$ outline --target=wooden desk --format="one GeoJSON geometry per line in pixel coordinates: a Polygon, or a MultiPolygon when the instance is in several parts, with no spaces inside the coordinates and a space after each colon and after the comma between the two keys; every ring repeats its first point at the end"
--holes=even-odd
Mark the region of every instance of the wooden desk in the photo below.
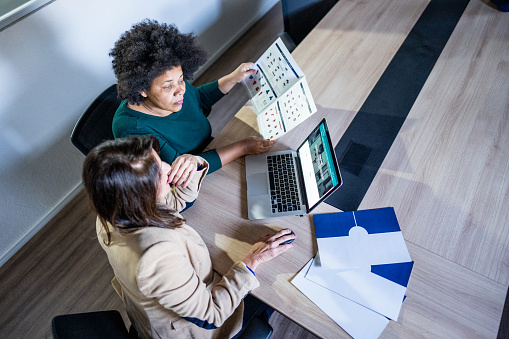
{"type": "MultiPolygon", "coordinates": [[[[496,337],[509,279],[509,193],[509,134],[507,94],[509,90],[509,58],[507,53],[509,21],[484,1],[472,0],[441,55],[363,201],[359,209],[394,206],[412,258],[415,262],[405,301],[398,322],[391,321],[383,333],[383,338],[443,338],[496,337]]],[[[306,75],[319,111],[290,133],[279,140],[274,149],[295,148],[323,116],[327,118],[333,143],[337,143],[375,84],[426,6],[428,1],[384,0],[357,1],[341,0],[292,54],[306,75]]],[[[188,223],[194,226],[208,244],[215,268],[224,274],[234,261],[242,259],[255,240],[269,229],[292,228],[297,235],[294,248],[259,269],[257,274],[262,286],[253,293],[283,314],[319,336],[328,339],[349,336],[289,282],[318,249],[310,216],[278,218],[260,221],[247,220],[244,159],[240,159],[206,178],[200,196],[192,209],[185,213],[188,223]]],[[[246,105],[209,146],[215,147],[257,134],[252,109],[246,105]]],[[[313,213],[333,212],[338,209],[322,203],[313,213]]]]}

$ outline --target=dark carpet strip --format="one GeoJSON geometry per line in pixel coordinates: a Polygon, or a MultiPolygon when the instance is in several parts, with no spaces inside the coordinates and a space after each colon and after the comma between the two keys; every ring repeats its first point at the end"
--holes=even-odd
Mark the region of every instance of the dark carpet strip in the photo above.
{"type": "Polygon", "coordinates": [[[335,149],[342,173],[344,183],[326,202],[344,211],[352,211],[357,210],[371,183],[382,163],[438,58],[470,0],[431,0],[426,8],[386,69],[341,139],[335,149]]]}
{"type": "Polygon", "coordinates": [[[509,289],[506,295],[505,303],[504,304],[503,311],[497,337],[497,339],[509,339],[509,289]]]}

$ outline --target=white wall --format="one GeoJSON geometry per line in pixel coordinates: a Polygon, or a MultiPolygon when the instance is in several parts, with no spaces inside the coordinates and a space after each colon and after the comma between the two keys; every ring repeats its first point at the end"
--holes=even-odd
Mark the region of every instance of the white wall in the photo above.
{"type": "Polygon", "coordinates": [[[121,33],[130,28],[132,24],[147,18],[155,19],[161,22],[175,23],[182,32],[194,32],[211,57],[205,68],[214,60],[257,20],[276,4],[278,0],[166,0],[137,1],[133,0],[56,0],[45,7],[0,32],[0,139],[0,266],[4,263],[63,207],[81,188],[81,167],[84,157],[70,142],[70,134],[75,123],[94,98],[115,80],[108,54],[121,33]]]}

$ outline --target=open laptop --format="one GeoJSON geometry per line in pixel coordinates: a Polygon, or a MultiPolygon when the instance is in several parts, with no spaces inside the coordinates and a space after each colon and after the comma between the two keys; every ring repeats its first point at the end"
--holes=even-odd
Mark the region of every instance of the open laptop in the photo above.
{"type": "Polygon", "coordinates": [[[335,190],[342,185],[342,180],[325,119],[323,119],[304,141],[297,150],[280,151],[246,156],[245,160],[247,187],[248,217],[251,220],[282,216],[303,215],[308,213],[335,190]],[[279,169],[282,173],[278,174],[279,169]]]}

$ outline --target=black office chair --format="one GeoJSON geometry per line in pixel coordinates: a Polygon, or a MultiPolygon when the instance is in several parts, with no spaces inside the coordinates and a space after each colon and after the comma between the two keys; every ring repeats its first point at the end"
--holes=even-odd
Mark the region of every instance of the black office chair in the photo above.
{"type": "Polygon", "coordinates": [[[118,98],[116,85],[112,85],[100,94],[85,111],[76,124],[71,134],[71,141],[85,156],[93,148],[103,141],[113,139],[112,126],[113,117],[122,100],[118,98]]]}
{"type": "MultiPolygon", "coordinates": [[[[105,311],[60,315],[54,317],[51,324],[53,339],[138,339],[137,331],[132,327],[128,332],[119,311],[114,310],[105,311]]],[[[259,316],[254,316],[248,323],[237,338],[240,339],[269,339],[274,331],[269,323],[259,316]]]]}
{"type": "Polygon", "coordinates": [[[119,312],[115,310],[104,311],[83,313],[62,315],[55,316],[52,320],[51,326],[52,328],[52,334],[54,339],[135,339],[139,337],[134,333],[129,334],[126,328],[123,320],[119,312]]]}
{"type": "Polygon", "coordinates": [[[299,44],[339,0],[281,0],[284,24],[284,33],[280,35],[290,52],[299,44]],[[288,36],[292,40],[288,41],[288,36]]]}

